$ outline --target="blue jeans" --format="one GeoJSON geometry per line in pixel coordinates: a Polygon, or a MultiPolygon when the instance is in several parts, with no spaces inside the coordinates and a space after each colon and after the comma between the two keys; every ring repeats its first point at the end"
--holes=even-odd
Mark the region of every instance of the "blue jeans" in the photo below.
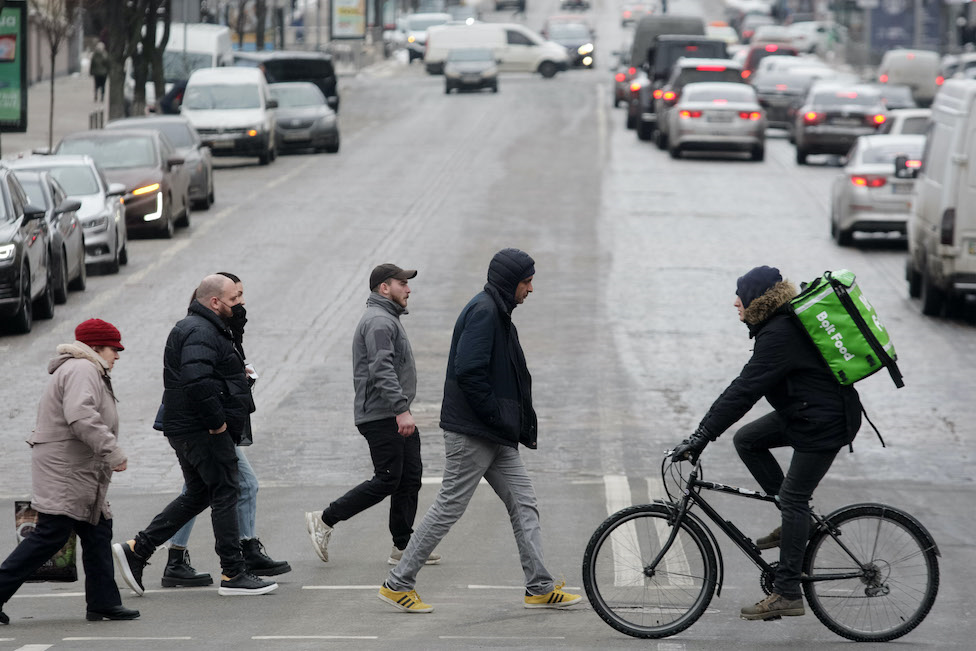
{"type": "MultiPolygon", "coordinates": [[[[258,482],[255,474],[241,447],[237,446],[236,451],[238,460],[239,480],[239,495],[237,503],[237,514],[241,539],[250,539],[256,537],[256,501],[258,489],[258,482]]],[[[168,546],[182,548],[187,547],[192,529],[195,522],[195,517],[190,520],[175,534],[168,541],[168,546]]],[[[187,488],[185,482],[181,494],[185,494],[187,488]]]]}
{"type": "Polygon", "coordinates": [[[532,595],[541,595],[553,591],[554,580],[543,564],[541,527],[535,492],[517,448],[496,444],[483,438],[444,431],[446,455],[442,484],[435,501],[414,531],[399,563],[390,573],[386,581],[387,587],[395,591],[408,591],[414,589],[417,575],[431,553],[465,511],[482,477],[488,482],[505,505],[509,515],[525,578],[526,591],[532,595]]]}

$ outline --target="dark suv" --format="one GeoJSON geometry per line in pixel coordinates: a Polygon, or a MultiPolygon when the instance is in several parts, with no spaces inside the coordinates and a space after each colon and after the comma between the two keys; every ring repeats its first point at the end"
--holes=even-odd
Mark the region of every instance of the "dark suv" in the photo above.
{"type": "Polygon", "coordinates": [[[668,112],[678,101],[684,88],[687,84],[699,82],[720,82],[745,83],[741,76],[741,65],[729,59],[717,59],[687,58],[683,57],[676,62],[669,77],[663,85],[653,92],[654,112],[657,117],[654,135],[656,143],[661,150],[667,149],[668,133],[668,112]]]}
{"type": "Polygon", "coordinates": [[[339,112],[339,97],[337,87],[337,79],[331,55],[319,52],[293,51],[282,50],[266,52],[238,52],[234,54],[235,65],[249,67],[263,67],[268,83],[303,81],[314,83],[322,92],[331,108],[337,113],[339,112]]]}
{"type": "Polygon", "coordinates": [[[34,315],[40,318],[52,318],[54,313],[54,298],[53,261],[50,243],[50,231],[45,218],[45,211],[28,203],[27,195],[11,170],[4,165],[0,165],[0,323],[19,333],[28,333],[32,327],[34,315]]]}
{"type": "Polygon", "coordinates": [[[654,103],[654,92],[663,86],[675,63],[682,57],[695,58],[728,59],[725,41],[699,36],[677,35],[666,35],[657,37],[648,52],[648,58],[645,67],[647,78],[641,83],[639,91],[632,95],[631,112],[638,137],[642,140],[650,139],[656,126],[657,118],[654,103]]]}

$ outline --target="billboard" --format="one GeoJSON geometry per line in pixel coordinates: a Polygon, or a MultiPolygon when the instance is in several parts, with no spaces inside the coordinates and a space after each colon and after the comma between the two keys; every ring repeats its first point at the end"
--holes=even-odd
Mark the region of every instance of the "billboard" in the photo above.
{"type": "Polygon", "coordinates": [[[366,15],[367,9],[366,0],[331,0],[331,36],[332,40],[345,39],[364,39],[366,32],[366,15]]]}
{"type": "Polygon", "coordinates": [[[7,0],[0,14],[0,132],[25,132],[27,128],[27,116],[26,17],[26,0],[7,0]]]}

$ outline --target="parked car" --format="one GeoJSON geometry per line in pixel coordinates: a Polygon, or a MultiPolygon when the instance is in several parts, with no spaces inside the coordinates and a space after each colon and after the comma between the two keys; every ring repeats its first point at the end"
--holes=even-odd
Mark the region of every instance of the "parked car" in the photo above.
{"type": "Polygon", "coordinates": [[[338,153],[340,146],[340,137],[336,113],[329,107],[319,88],[309,82],[286,82],[271,84],[270,89],[272,96],[278,102],[276,126],[276,146],[281,151],[291,148],[309,148],[330,153],[338,153]]]}
{"type": "Polygon", "coordinates": [[[925,142],[924,136],[911,135],[891,136],[886,134],[859,137],[850,152],[842,174],[835,178],[831,192],[831,235],[840,246],[848,246],[854,243],[853,234],[857,232],[905,234],[907,218],[910,210],[914,178],[897,176],[895,162],[900,156],[919,165],[925,142]]]}
{"type": "Polygon", "coordinates": [[[189,189],[189,175],[183,165],[184,159],[178,155],[166,137],[157,131],[148,129],[137,130],[101,129],[68,134],[57,146],[54,153],[90,156],[99,166],[110,181],[124,184],[126,190],[123,199],[126,207],[125,216],[127,229],[151,231],[164,238],[172,238],[176,226],[189,226],[190,216],[189,189]]]}
{"type": "Polygon", "coordinates": [[[718,82],[745,83],[741,76],[741,67],[728,59],[680,58],[673,67],[671,75],[662,87],[653,92],[655,111],[657,118],[654,138],[657,145],[662,150],[667,149],[668,141],[669,112],[678,102],[685,87],[690,84],[709,81],[718,82]]]}
{"type": "Polygon", "coordinates": [[[31,332],[34,317],[47,319],[53,317],[55,305],[51,238],[43,209],[29,203],[27,196],[12,170],[4,165],[0,165],[0,323],[16,333],[31,332]]]}
{"type": "Polygon", "coordinates": [[[161,116],[157,117],[138,117],[115,120],[106,125],[106,129],[153,129],[163,133],[173,146],[177,154],[184,158],[184,165],[190,176],[189,196],[194,208],[209,209],[215,199],[212,155],[210,149],[204,144],[195,128],[185,117],[175,116],[161,116]]]}
{"type": "Polygon", "coordinates": [[[927,107],[931,104],[938,88],[945,79],[940,73],[941,59],[936,52],[927,50],[895,49],[886,51],[878,67],[878,82],[884,84],[902,84],[910,87],[914,98],[918,106],[927,107]]]}
{"type": "Polygon", "coordinates": [[[486,48],[454,48],[449,51],[445,63],[444,71],[445,81],[445,93],[449,94],[453,91],[491,89],[493,93],[498,93],[498,69],[497,62],[491,50],[486,48]]]}
{"type": "Polygon", "coordinates": [[[594,67],[595,48],[592,30],[585,23],[560,21],[549,24],[547,28],[546,38],[566,48],[570,65],[579,67],[590,68],[594,67]]]}
{"type": "Polygon", "coordinates": [[[878,130],[878,134],[901,135],[925,135],[928,131],[931,122],[932,110],[925,108],[911,108],[894,110],[887,113],[887,118],[882,126],[878,130]]]}
{"type": "Polygon", "coordinates": [[[844,155],[849,151],[858,137],[876,133],[878,128],[887,120],[886,113],[877,90],[865,85],[837,85],[822,81],[812,87],[795,118],[793,135],[795,142],[797,165],[805,165],[809,154],[827,154],[844,155]]]}
{"type": "Polygon", "coordinates": [[[236,66],[262,67],[268,83],[295,82],[302,81],[314,83],[326,98],[328,104],[335,113],[339,112],[340,99],[338,91],[337,77],[334,66],[332,55],[323,52],[307,51],[276,50],[260,52],[236,52],[234,56],[236,66]]]}
{"type": "Polygon", "coordinates": [[[49,172],[43,170],[13,169],[28,197],[28,202],[45,211],[45,219],[51,239],[54,303],[63,304],[67,301],[69,289],[82,291],[86,288],[87,276],[85,261],[85,243],[83,230],[77,217],[77,212],[82,202],[68,197],[65,191],[49,172]]]}
{"type": "Polygon", "coordinates": [[[668,151],[672,158],[679,158],[683,152],[691,150],[736,150],[749,152],[753,160],[760,161],[764,159],[765,141],[765,118],[753,88],[747,84],[723,82],[701,82],[687,85],[677,103],[669,113],[669,136],[668,151]]]}
{"type": "Polygon", "coordinates": [[[118,273],[120,266],[128,263],[125,206],[121,198],[126,192],[126,186],[121,183],[110,183],[92,157],[84,155],[80,156],[53,155],[22,158],[9,163],[10,167],[17,170],[46,170],[59,182],[69,198],[80,200],[81,206],[76,213],[84,233],[85,251],[85,262],[88,267],[103,266],[109,273],[118,273]]]}

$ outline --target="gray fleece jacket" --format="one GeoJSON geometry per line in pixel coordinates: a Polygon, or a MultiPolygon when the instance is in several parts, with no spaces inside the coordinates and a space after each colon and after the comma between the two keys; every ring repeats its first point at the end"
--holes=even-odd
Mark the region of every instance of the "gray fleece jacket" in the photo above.
{"type": "Polygon", "coordinates": [[[408,311],[391,300],[373,292],[367,300],[367,307],[355,332],[352,351],[353,363],[353,379],[355,391],[354,416],[356,425],[395,416],[408,410],[416,395],[416,370],[412,349],[399,317],[408,311]]]}

